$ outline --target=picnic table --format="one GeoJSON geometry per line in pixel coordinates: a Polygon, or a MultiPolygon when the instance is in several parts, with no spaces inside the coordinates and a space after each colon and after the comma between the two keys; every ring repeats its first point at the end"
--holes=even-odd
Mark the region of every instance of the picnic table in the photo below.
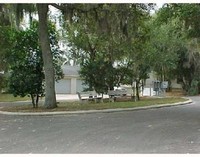
{"type": "Polygon", "coordinates": [[[127,91],[125,90],[109,90],[108,92],[109,98],[109,102],[112,102],[117,101],[115,100],[119,97],[123,97],[127,95],[127,91]]]}
{"type": "Polygon", "coordinates": [[[103,96],[98,94],[94,91],[89,91],[85,92],[77,92],[80,102],[82,103],[90,101],[95,101],[95,103],[99,102],[103,102],[103,96]]]}

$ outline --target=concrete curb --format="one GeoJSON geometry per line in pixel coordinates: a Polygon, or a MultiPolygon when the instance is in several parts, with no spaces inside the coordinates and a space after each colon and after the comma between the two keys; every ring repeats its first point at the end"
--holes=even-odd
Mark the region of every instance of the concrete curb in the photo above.
{"type": "Polygon", "coordinates": [[[169,104],[162,104],[146,106],[142,107],[128,108],[122,108],[112,109],[96,110],[91,110],[75,111],[65,111],[49,112],[38,112],[34,113],[28,112],[12,112],[0,111],[0,114],[8,115],[12,115],[27,116],[39,116],[56,115],[73,114],[80,114],[97,113],[106,113],[113,112],[130,111],[143,110],[150,109],[166,107],[168,107],[180,105],[184,105],[189,104],[193,102],[192,100],[187,98],[188,100],[184,102],[181,102],[169,104]]]}

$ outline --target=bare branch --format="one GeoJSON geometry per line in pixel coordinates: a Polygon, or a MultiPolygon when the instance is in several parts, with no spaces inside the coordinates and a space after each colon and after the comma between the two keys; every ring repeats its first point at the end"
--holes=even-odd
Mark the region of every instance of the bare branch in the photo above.
{"type": "Polygon", "coordinates": [[[55,3],[52,3],[48,4],[62,11],[65,11],[65,7],[55,3]]]}

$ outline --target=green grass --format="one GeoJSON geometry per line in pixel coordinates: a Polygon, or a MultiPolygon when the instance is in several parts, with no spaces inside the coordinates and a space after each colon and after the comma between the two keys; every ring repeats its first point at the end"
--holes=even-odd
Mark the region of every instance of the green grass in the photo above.
{"type": "Polygon", "coordinates": [[[59,103],[57,108],[51,109],[46,109],[42,106],[38,106],[40,107],[37,109],[33,109],[31,105],[14,106],[10,107],[5,107],[0,110],[18,112],[45,112],[64,111],[68,111],[87,110],[99,110],[106,109],[125,108],[130,108],[146,106],[154,105],[159,104],[165,104],[170,103],[183,102],[187,100],[187,99],[175,97],[170,97],[172,98],[142,98],[141,101],[134,102],[129,100],[128,100],[121,102],[113,102],[95,103],[92,102],[81,104],[78,102],[61,102],[59,103]]]}
{"type": "Polygon", "coordinates": [[[30,98],[28,97],[22,97],[24,98],[17,96],[19,97],[15,97],[11,94],[0,94],[0,102],[10,102],[19,101],[23,101],[30,100],[30,98]]]}
{"type": "Polygon", "coordinates": [[[93,104],[95,103],[91,103],[81,104],[76,102],[72,103],[61,103],[59,106],[59,108],[62,108],[70,111],[81,110],[95,110],[108,109],[113,108],[111,109],[118,108],[127,108],[138,107],[154,105],[159,104],[165,104],[169,103],[182,102],[187,100],[183,98],[144,98],[140,100],[142,101],[133,102],[135,101],[114,102],[99,103],[93,104]]]}

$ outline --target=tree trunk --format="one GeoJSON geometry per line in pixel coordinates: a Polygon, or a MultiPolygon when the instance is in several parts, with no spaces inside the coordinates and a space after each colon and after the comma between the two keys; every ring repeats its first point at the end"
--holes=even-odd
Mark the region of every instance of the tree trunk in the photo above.
{"type": "Polygon", "coordinates": [[[42,50],[42,55],[44,64],[45,82],[45,99],[44,106],[47,108],[53,108],[57,107],[56,103],[55,86],[55,76],[54,70],[52,53],[51,53],[49,37],[48,32],[48,21],[47,17],[48,9],[48,4],[37,4],[38,13],[39,19],[39,40],[42,50]]]}
{"type": "Polygon", "coordinates": [[[38,108],[39,99],[39,95],[37,93],[36,95],[36,108],[38,108]]]}
{"type": "Polygon", "coordinates": [[[136,95],[138,102],[140,100],[139,91],[140,90],[139,87],[139,83],[140,82],[136,81],[136,95]]]}
{"type": "Polygon", "coordinates": [[[35,95],[31,94],[30,93],[31,97],[33,108],[35,108],[35,103],[34,96],[35,95]]]}

